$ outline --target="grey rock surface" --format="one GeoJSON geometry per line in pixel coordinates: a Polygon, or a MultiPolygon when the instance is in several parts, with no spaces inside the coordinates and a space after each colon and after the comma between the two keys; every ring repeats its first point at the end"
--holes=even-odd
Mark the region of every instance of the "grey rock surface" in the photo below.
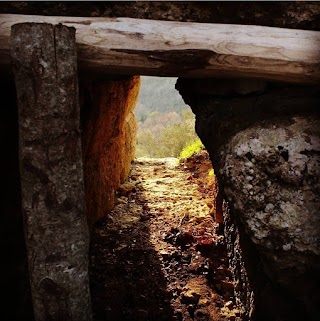
{"type": "Polygon", "coordinates": [[[235,295],[237,303],[245,313],[246,320],[275,321],[318,320],[318,307],[320,303],[320,253],[319,238],[320,232],[319,203],[319,159],[320,155],[319,108],[320,99],[319,88],[276,83],[266,83],[238,79],[205,79],[197,80],[179,78],[176,88],[196,115],[196,131],[209,152],[224,200],[223,205],[224,230],[229,258],[229,264],[236,282],[235,295]]]}
{"type": "Polygon", "coordinates": [[[292,282],[292,276],[303,274],[320,263],[320,192],[320,120],[315,117],[294,117],[290,119],[266,122],[249,128],[240,132],[231,139],[229,143],[220,149],[220,154],[223,166],[219,170],[224,183],[224,192],[228,199],[232,202],[235,213],[243,223],[248,234],[259,250],[263,257],[265,270],[271,279],[284,285],[292,282]]]}

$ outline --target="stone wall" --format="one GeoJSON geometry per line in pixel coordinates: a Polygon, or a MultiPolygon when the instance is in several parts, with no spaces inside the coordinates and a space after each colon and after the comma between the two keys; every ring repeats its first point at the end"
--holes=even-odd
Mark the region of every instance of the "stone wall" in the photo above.
{"type": "Polygon", "coordinates": [[[88,220],[90,226],[98,219],[106,215],[114,207],[114,195],[120,184],[124,182],[128,175],[131,163],[135,155],[136,131],[136,121],[133,112],[139,92],[140,84],[140,78],[138,76],[115,80],[103,80],[81,82],[80,89],[82,116],[82,138],[84,171],[86,194],[86,200],[88,220]]]}
{"type": "Polygon", "coordinates": [[[320,120],[319,115],[320,91],[316,88],[250,80],[229,80],[225,79],[189,80],[179,79],[177,87],[187,103],[191,106],[196,115],[196,130],[210,153],[224,199],[225,233],[229,249],[230,261],[237,283],[236,290],[237,298],[249,320],[314,320],[318,318],[317,307],[320,303],[319,287],[320,255],[319,237],[320,227],[319,209],[320,203],[319,191],[320,167],[320,120]]]}

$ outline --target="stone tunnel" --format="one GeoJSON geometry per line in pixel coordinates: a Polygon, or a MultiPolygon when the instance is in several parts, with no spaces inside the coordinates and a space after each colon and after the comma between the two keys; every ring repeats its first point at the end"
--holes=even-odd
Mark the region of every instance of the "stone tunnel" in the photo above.
{"type": "MultiPolygon", "coordinates": [[[[319,86],[250,79],[197,79],[179,78],[176,88],[196,116],[196,131],[209,152],[223,197],[222,207],[224,231],[227,240],[229,263],[236,281],[235,293],[237,301],[244,311],[243,320],[263,321],[276,320],[317,320],[320,301],[320,246],[319,242],[320,228],[319,204],[320,190],[320,132],[319,115],[320,95],[319,86]]],[[[81,137],[88,226],[111,210],[114,204],[114,192],[126,178],[135,155],[135,139],[136,125],[133,111],[138,95],[140,83],[139,76],[88,76],[80,71],[79,78],[81,137]]],[[[44,4],[37,8],[31,3],[21,6],[17,3],[3,5],[1,11],[5,13],[99,16],[128,16],[139,18],[205,22],[256,24],[301,29],[319,30],[320,6],[315,3],[281,3],[275,16],[273,4],[234,4],[232,9],[226,4],[208,4],[184,3],[179,7],[178,3],[138,2],[131,4],[115,2],[111,4],[55,4],[49,8],[44,4]],[[234,9],[240,12],[238,16],[233,14],[234,9]]],[[[32,320],[32,313],[22,221],[18,147],[18,120],[15,87],[11,72],[2,72],[0,89],[3,103],[1,109],[1,144],[3,152],[1,167],[4,188],[1,194],[1,246],[4,259],[1,269],[2,280],[3,316],[18,320],[32,320]]]]}

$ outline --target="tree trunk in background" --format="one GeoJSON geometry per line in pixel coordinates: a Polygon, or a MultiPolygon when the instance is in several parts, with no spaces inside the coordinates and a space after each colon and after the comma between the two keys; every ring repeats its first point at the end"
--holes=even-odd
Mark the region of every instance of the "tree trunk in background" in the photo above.
{"type": "Polygon", "coordinates": [[[60,321],[64,320],[85,321],[91,320],[91,309],[88,276],[88,255],[89,237],[85,214],[85,204],[79,123],[79,113],[75,29],[59,25],[25,23],[12,26],[11,43],[11,52],[17,92],[19,115],[20,163],[22,198],[26,243],[28,254],[31,287],[35,321],[60,321]]]}

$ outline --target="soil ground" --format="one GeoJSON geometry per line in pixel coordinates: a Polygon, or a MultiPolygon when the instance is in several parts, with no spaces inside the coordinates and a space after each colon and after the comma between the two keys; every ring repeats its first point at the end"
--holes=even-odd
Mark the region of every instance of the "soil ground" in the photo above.
{"type": "Polygon", "coordinates": [[[213,178],[208,180],[208,172],[211,166],[208,155],[203,152],[189,161],[179,164],[177,159],[168,158],[156,159],[137,159],[133,165],[130,178],[118,191],[117,205],[108,217],[98,222],[95,226],[92,238],[90,272],[92,301],[95,321],[140,321],[147,320],[151,321],[230,320],[240,320],[240,313],[235,304],[233,293],[234,286],[227,265],[227,258],[223,236],[220,232],[221,228],[213,219],[213,199],[212,190],[213,178]]]}

